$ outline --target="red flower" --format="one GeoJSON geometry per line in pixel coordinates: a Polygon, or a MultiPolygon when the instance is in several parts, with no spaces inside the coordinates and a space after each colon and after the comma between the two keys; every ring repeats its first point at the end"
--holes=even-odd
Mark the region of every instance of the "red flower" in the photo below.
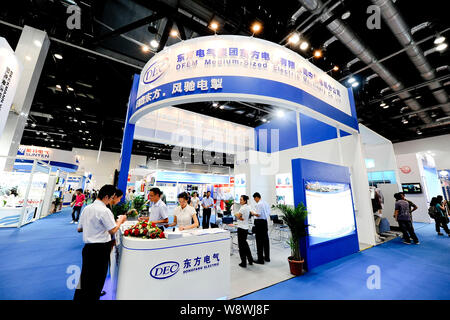
{"type": "Polygon", "coordinates": [[[146,225],[148,224],[144,223],[141,225],[145,228],[148,226],[146,225]]]}
{"type": "Polygon", "coordinates": [[[151,225],[153,228],[156,227],[156,224],[152,222],[151,225]]]}
{"type": "Polygon", "coordinates": [[[140,230],[136,229],[135,228],[134,233],[137,237],[139,235],[139,231],[140,230]]]}
{"type": "Polygon", "coordinates": [[[156,233],[151,233],[150,236],[153,240],[156,236],[155,235],[155,234],[156,233]]]}
{"type": "Polygon", "coordinates": [[[129,231],[127,230],[125,230],[124,234],[126,237],[129,233],[129,231]]]}
{"type": "Polygon", "coordinates": [[[148,233],[148,229],[144,229],[143,233],[144,231],[144,234],[146,234],[148,233]]]}
{"type": "Polygon", "coordinates": [[[161,238],[165,238],[165,236],[164,232],[161,232],[159,236],[161,238]]]}

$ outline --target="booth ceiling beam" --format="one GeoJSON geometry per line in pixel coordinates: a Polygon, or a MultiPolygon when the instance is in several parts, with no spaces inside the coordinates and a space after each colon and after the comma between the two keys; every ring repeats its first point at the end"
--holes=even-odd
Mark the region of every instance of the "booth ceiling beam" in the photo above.
{"type": "Polygon", "coordinates": [[[107,33],[96,38],[93,42],[93,44],[97,44],[100,42],[112,37],[120,35],[136,29],[149,23],[154,22],[163,18],[164,18],[164,14],[158,13],[153,13],[153,14],[142,19],[136,21],[127,25],[121,27],[113,31],[107,33]]]}
{"type": "MultiPolygon", "coordinates": [[[[372,52],[357,36],[350,28],[339,19],[335,19],[325,27],[334,35],[357,57],[366,64],[386,82],[390,86],[392,90],[397,92],[403,89],[404,85],[388,70],[380,63],[372,52]]],[[[417,100],[415,100],[409,92],[404,92],[399,94],[400,98],[404,99],[406,104],[413,110],[419,112],[418,115],[423,122],[427,124],[434,122],[425,112],[421,112],[422,107],[417,100]]],[[[320,13],[323,6],[321,0],[299,0],[306,8],[314,14],[320,13]]],[[[322,21],[327,21],[329,17],[326,14],[321,16],[322,21]]]]}
{"type": "Polygon", "coordinates": [[[171,30],[173,25],[173,21],[171,18],[167,18],[167,20],[162,34],[160,39],[159,44],[157,51],[158,52],[159,52],[164,49],[164,48],[166,44],[171,30]]]}

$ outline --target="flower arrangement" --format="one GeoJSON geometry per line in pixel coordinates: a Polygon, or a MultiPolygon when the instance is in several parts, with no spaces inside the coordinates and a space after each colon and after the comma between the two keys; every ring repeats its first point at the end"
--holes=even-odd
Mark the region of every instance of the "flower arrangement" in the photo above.
{"type": "Polygon", "coordinates": [[[124,236],[136,237],[146,239],[160,239],[165,238],[165,233],[152,222],[150,221],[140,221],[136,223],[136,224],[124,231],[124,236]]]}

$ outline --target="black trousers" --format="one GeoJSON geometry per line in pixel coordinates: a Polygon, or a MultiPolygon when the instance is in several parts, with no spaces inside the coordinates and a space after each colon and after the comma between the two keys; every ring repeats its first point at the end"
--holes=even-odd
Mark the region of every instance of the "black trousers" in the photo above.
{"type": "Polygon", "coordinates": [[[80,214],[81,212],[81,208],[83,207],[79,206],[74,206],[73,208],[72,217],[73,221],[78,221],[79,219],[80,214]]]}
{"type": "Polygon", "coordinates": [[[111,242],[101,243],[85,244],[82,253],[82,267],[80,279],[81,290],[76,290],[74,300],[87,301],[99,300],[101,292],[102,291],[107,274],[111,249],[111,242]]]}
{"type": "Polygon", "coordinates": [[[402,233],[403,233],[403,240],[410,243],[411,239],[415,242],[419,242],[419,241],[414,231],[414,229],[411,221],[403,221],[399,220],[398,223],[402,233]]]}
{"type": "Polygon", "coordinates": [[[270,258],[270,252],[268,232],[268,227],[267,220],[263,219],[256,219],[254,220],[255,228],[255,236],[256,240],[257,250],[258,261],[262,261],[271,259],[270,258]]]}
{"type": "Polygon", "coordinates": [[[203,213],[202,228],[205,229],[209,228],[210,226],[211,208],[207,208],[209,209],[203,209],[203,213]]]}
{"type": "Polygon", "coordinates": [[[440,233],[440,227],[442,227],[448,235],[449,233],[450,235],[450,231],[447,225],[447,222],[445,217],[436,217],[435,220],[435,224],[436,232],[440,233]]]}
{"type": "Polygon", "coordinates": [[[247,259],[249,263],[253,262],[253,259],[250,248],[247,241],[248,230],[239,228],[237,230],[238,241],[239,253],[241,260],[242,264],[247,265],[247,259]]]}

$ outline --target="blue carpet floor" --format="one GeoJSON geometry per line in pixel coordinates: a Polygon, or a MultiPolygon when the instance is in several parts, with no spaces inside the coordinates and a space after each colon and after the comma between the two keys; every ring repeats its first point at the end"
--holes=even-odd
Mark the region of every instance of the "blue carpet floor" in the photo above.
{"type": "MultiPolygon", "coordinates": [[[[242,297],[242,299],[270,300],[277,299],[450,299],[450,238],[446,236],[437,236],[434,230],[434,225],[415,224],[417,233],[422,243],[418,246],[402,244],[399,238],[384,244],[321,266],[304,275],[242,297]],[[381,276],[381,289],[369,290],[366,285],[367,278],[371,275],[365,272],[370,265],[380,266],[381,276]]],[[[0,228],[0,300],[69,300],[73,299],[75,278],[73,271],[76,266],[81,267],[82,235],[76,232],[76,225],[71,224],[71,208],[66,208],[60,213],[54,214],[18,229],[14,228],[0,228]]],[[[109,293],[104,298],[109,298],[109,293]]]]}
{"type": "Polygon", "coordinates": [[[415,223],[415,229],[421,243],[417,245],[404,245],[400,237],[380,245],[318,267],[305,274],[240,298],[244,300],[344,300],[415,300],[419,299],[428,300],[450,300],[450,238],[446,235],[438,236],[434,229],[434,224],[427,224],[415,223]],[[373,275],[373,271],[367,272],[367,268],[374,265],[378,266],[380,271],[380,289],[368,289],[367,284],[368,278],[373,275]]]}

